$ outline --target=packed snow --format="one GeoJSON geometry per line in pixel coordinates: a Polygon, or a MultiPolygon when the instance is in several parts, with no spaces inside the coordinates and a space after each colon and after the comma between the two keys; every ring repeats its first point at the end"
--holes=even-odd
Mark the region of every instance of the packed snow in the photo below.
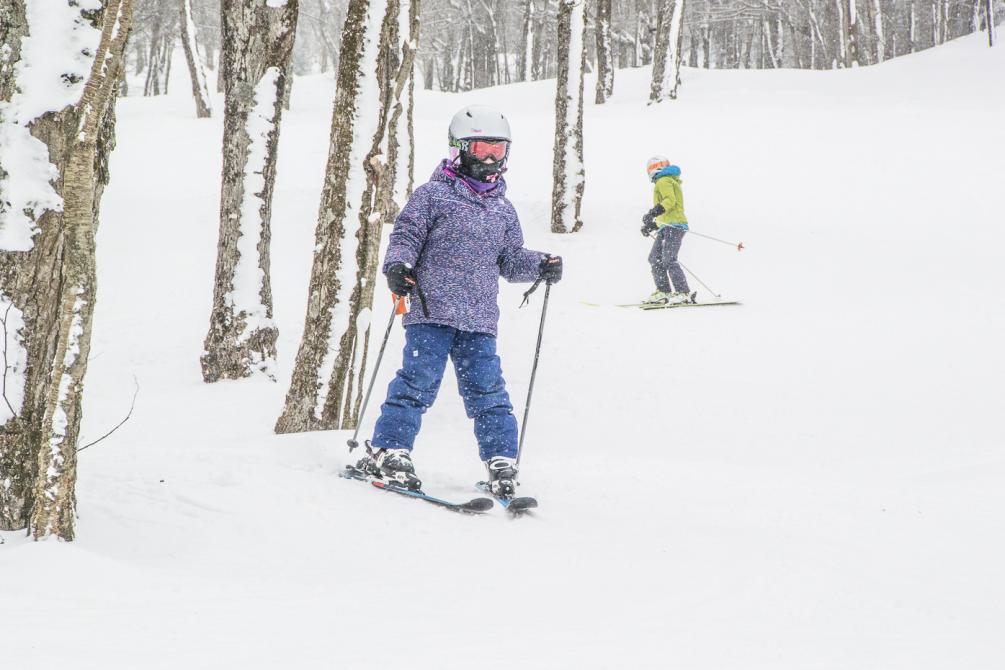
{"type": "MultiPolygon", "coordinates": [[[[117,142],[97,236],[99,285],[81,441],[101,435],[127,413],[136,376],[141,390],[130,422],[79,457],[77,541],[34,543],[19,533],[0,533],[0,657],[4,668],[134,668],[707,669],[996,669],[1005,657],[1005,538],[1005,395],[1003,227],[1005,52],[976,35],[875,67],[823,72],[683,70],[679,100],[647,107],[649,70],[618,71],[612,101],[585,107],[587,185],[581,233],[549,234],[554,80],[457,95],[417,91],[417,184],[446,153],[446,124],[463,104],[495,104],[508,113],[515,137],[507,180],[530,247],[563,255],[566,277],[552,291],[522,463],[522,490],[542,502],[535,518],[463,517],[336,476],[348,462],[345,431],[274,436],[302,328],[334,89],[332,75],[298,78],[283,125],[273,210],[272,277],[279,340],[278,383],[261,378],[207,385],[200,380],[199,355],[211,306],[219,198],[221,119],[193,119],[189,88],[175,80],[169,96],[120,100],[117,142]],[[609,306],[638,300],[652,291],[640,218],[652,201],[643,161],[658,152],[680,166],[691,229],[746,244],[746,250],[686,236],[680,259],[709,286],[741,306],[646,312],[609,306]]],[[[469,499],[483,470],[449,367],[438,402],[426,416],[414,458],[428,491],[452,499],[469,499]]],[[[518,310],[523,285],[503,286],[499,349],[518,416],[522,416],[544,291],[518,310]]],[[[367,437],[403,347],[402,329],[394,327],[361,435],[367,437]]],[[[393,304],[380,285],[372,314],[371,351],[378,345],[393,304]]]]}

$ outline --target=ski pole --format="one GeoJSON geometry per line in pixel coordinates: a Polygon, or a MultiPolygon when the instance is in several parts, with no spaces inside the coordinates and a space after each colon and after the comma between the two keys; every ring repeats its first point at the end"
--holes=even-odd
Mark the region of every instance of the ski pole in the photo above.
{"type": "Polygon", "coordinates": [[[721,294],[718,293],[713,290],[683,264],[678,261],[682,268],[704,287],[707,290],[711,293],[717,298],[722,298],[721,294]]]}
{"type": "Polygon", "coordinates": [[[390,333],[401,302],[405,297],[394,295],[394,305],[374,367],[373,373],[366,392],[354,432],[353,437],[347,441],[350,452],[360,445],[357,440],[360,427],[376,378],[390,333]]]}
{"type": "Polygon", "coordinates": [[[697,232],[690,230],[687,231],[690,235],[694,235],[715,241],[735,247],[736,247],[737,251],[741,251],[745,248],[742,241],[740,242],[733,242],[725,240],[705,234],[697,232]]]}
{"type": "Polygon", "coordinates": [[[518,447],[518,452],[516,462],[518,466],[523,452],[522,447],[524,441],[531,402],[536,372],[538,365],[547,308],[550,292],[551,284],[547,283],[542,309],[541,317],[534,358],[523,419],[521,426],[518,447]]]}
{"type": "MultiPolygon", "coordinates": [[[[688,229],[685,229],[689,235],[695,235],[716,241],[725,244],[736,247],[739,252],[746,248],[742,242],[743,241],[736,243],[724,240],[688,229]]],[[[648,233],[646,237],[653,237],[655,240],[653,233],[648,233]]]]}

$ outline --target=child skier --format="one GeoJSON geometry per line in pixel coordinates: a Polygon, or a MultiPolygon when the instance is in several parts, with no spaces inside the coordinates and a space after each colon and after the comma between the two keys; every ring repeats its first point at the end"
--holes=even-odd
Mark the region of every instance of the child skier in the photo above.
{"type": "Polygon", "coordinates": [[[643,304],[675,304],[695,301],[695,294],[690,291],[683,271],[677,259],[683,238],[689,227],[684,213],[679,166],[671,165],[667,157],[655,156],[647,162],[646,172],[654,185],[653,201],[655,206],[643,217],[642,234],[647,237],[656,230],[655,241],[648,258],[657,290],[647,298],[643,304]]]}
{"type": "Polygon", "coordinates": [[[406,339],[402,367],[391,382],[371,439],[375,468],[385,477],[415,490],[421,486],[410,456],[423,414],[436,399],[448,356],[452,360],[468,417],[474,419],[474,431],[494,495],[513,497],[517,475],[517,424],[501,372],[501,362],[496,352],[498,277],[514,282],[532,282],[542,277],[549,285],[562,279],[562,258],[524,248],[522,231],[515,209],[507,198],[504,178],[511,137],[508,120],[496,110],[483,106],[467,106],[454,116],[449,127],[450,159],[443,160],[427,183],[417,188],[397,218],[382,268],[393,294],[404,297],[417,290],[422,308],[409,311],[403,318],[406,339]]]}

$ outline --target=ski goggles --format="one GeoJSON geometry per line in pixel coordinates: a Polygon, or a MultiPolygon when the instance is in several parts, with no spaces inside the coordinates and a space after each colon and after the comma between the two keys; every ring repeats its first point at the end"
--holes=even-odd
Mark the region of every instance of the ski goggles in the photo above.
{"type": "Polygon", "coordinates": [[[465,150],[478,161],[484,161],[491,158],[496,162],[500,162],[505,159],[508,152],[508,142],[504,140],[467,140],[467,146],[465,150]]]}

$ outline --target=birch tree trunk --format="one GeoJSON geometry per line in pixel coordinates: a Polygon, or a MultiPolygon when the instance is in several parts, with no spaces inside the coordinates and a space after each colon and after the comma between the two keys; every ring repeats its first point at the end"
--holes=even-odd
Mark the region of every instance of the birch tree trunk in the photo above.
{"type": "Polygon", "coordinates": [[[558,61],[556,107],[556,119],[553,166],[553,188],[551,214],[551,231],[557,233],[577,232],[582,226],[581,207],[585,181],[583,145],[583,108],[586,26],[584,18],[586,0],[560,0],[558,16],[558,61]]]}
{"type": "Polygon", "coordinates": [[[390,82],[398,73],[390,73],[386,57],[388,36],[395,32],[400,8],[398,0],[350,0],[343,32],[328,161],[320,207],[304,330],[284,408],[274,430],[279,433],[355,427],[361,402],[380,233],[383,216],[377,192],[382,169],[380,152],[389,116],[390,82]]]}
{"type": "Polygon", "coordinates": [[[650,103],[658,103],[667,98],[676,99],[680,81],[680,55],[683,30],[684,0],[662,0],[658,15],[655,53],[651,84],[650,103]]]}
{"type": "Polygon", "coordinates": [[[290,63],[298,13],[298,0],[287,0],[282,4],[261,0],[222,0],[221,9],[223,32],[222,61],[225,85],[225,106],[219,240],[210,324],[200,362],[205,382],[247,377],[259,371],[272,379],[278,331],[273,321],[269,253],[271,206],[286,78],[291,76],[290,63]]]}
{"type": "Polygon", "coordinates": [[[180,0],[180,10],[179,23],[181,36],[188,66],[196,110],[197,118],[209,118],[211,114],[211,105],[204,68],[199,55],[195,35],[195,25],[192,19],[191,0],[180,0]]]}
{"type": "Polygon", "coordinates": [[[595,104],[602,104],[613,94],[614,80],[614,66],[612,49],[611,24],[612,0],[597,0],[595,33],[596,31],[597,74],[596,95],[595,104]]]}
{"type": "Polygon", "coordinates": [[[66,541],[74,538],[76,452],[96,290],[94,238],[101,195],[108,178],[107,157],[114,144],[114,105],[132,13],[132,0],[108,0],[95,9],[82,10],[76,2],[52,2],[29,13],[23,0],[10,0],[0,7],[0,51],[7,56],[0,64],[0,212],[0,315],[4,333],[3,401],[0,410],[0,529],[30,528],[35,539],[55,536],[66,541]],[[46,54],[48,63],[59,63],[58,69],[22,58],[26,52],[46,54]],[[8,179],[17,170],[18,182],[8,179]],[[47,75],[52,81],[38,86],[47,75]]]}
{"type": "MultiPolygon", "coordinates": [[[[916,8],[916,0],[909,0],[908,15],[908,40],[909,42],[908,53],[914,53],[917,49],[917,40],[916,31],[917,27],[916,8]]],[[[988,0],[989,2],[994,0],[988,0]]]]}
{"type": "Polygon", "coordinates": [[[404,39],[401,44],[397,78],[394,84],[393,106],[388,127],[388,164],[393,167],[393,173],[387,178],[393,186],[391,201],[384,210],[385,222],[395,219],[398,211],[411,195],[414,179],[414,119],[413,115],[415,70],[419,38],[419,0],[409,0],[409,12],[400,12],[398,32],[404,39]],[[406,101],[400,99],[407,89],[408,96],[406,101]]]}
{"type": "Polygon", "coordinates": [[[535,23],[534,10],[534,4],[535,0],[524,0],[524,33],[521,39],[520,60],[520,72],[517,78],[518,81],[531,81],[531,67],[534,60],[534,27],[535,23]]]}
{"type": "Polygon", "coordinates": [[[876,57],[876,63],[882,63],[885,59],[885,39],[883,21],[883,14],[880,0],[872,0],[873,8],[874,35],[876,40],[876,47],[875,51],[876,57]]]}
{"type": "Polygon", "coordinates": [[[846,57],[846,67],[858,66],[860,62],[858,39],[858,22],[856,0],[843,0],[846,2],[847,22],[847,32],[845,40],[847,46],[846,57]]]}
{"type": "Polygon", "coordinates": [[[988,43],[989,47],[993,47],[995,45],[996,37],[996,30],[994,10],[994,0],[981,0],[988,32],[988,43]]]}

